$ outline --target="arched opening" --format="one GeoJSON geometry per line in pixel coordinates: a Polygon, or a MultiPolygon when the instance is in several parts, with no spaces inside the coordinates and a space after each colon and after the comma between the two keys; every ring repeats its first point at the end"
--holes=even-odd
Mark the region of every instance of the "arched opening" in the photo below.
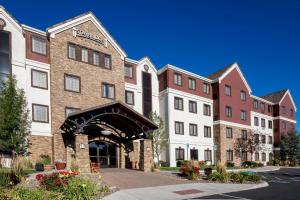
{"type": "Polygon", "coordinates": [[[117,149],[116,145],[111,143],[100,141],[94,141],[89,143],[89,150],[90,162],[100,164],[101,167],[104,168],[110,167],[114,168],[117,167],[117,149]]]}

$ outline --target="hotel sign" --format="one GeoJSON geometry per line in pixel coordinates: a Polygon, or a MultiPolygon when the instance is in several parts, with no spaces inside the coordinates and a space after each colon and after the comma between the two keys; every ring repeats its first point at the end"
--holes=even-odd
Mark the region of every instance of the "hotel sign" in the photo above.
{"type": "Polygon", "coordinates": [[[103,39],[101,38],[97,35],[91,34],[93,33],[86,32],[82,30],[74,28],[73,31],[73,36],[76,37],[80,37],[88,39],[93,41],[106,47],[108,46],[108,44],[107,39],[103,39]]]}

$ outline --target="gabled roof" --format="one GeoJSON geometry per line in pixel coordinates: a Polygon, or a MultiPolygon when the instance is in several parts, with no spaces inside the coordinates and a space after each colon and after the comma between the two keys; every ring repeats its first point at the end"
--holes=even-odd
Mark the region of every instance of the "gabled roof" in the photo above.
{"type": "Polygon", "coordinates": [[[214,82],[221,82],[232,70],[236,69],[238,72],[240,76],[243,81],[249,92],[250,95],[252,92],[251,88],[246,79],[237,63],[236,62],[232,64],[208,76],[208,78],[212,80],[214,82]]]}
{"type": "Polygon", "coordinates": [[[290,89],[285,89],[275,92],[271,93],[261,97],[262,98],[272,102],[275,104],[279,104],[280,105],[287,94],[288,95],[289,95],[293,105],[295,109],[296,112],[297,110],[297,108],[294,101],[292,96],[289,90],[290,89]]]}
{"type": "Polygon", "coordinates": [[[116,50],[120,53],[123,58],[127,57],[126,53],[114,39],[111,35],[105,28],[101,23],[95,16],[92,12],[87,12],[80,15],[64,21],[62,22],[47,28],[47,31],[50,35],[50,37],[54,38],[56,34],[73,27],[88,21],[92,21],[98,29],[108,40],[116,50]]]}
{"type": "Polygon", "coordinates": [[[12,15],[1,5],[0,6],[0,14],[1,12],[4,16],[8,17],[6,18],[16,27],[17,31],[18,29],[22,34],[23,32],[22,26],[16,18],[12,15]]]}

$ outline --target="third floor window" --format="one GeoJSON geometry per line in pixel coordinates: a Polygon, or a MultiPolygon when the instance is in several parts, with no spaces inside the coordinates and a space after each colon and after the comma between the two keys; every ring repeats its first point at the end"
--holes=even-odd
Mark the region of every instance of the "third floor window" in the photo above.
{"type": "Polygon", "coordinates": [[[179,110],[183,110],[183,99],[178,97],[174,97],[174,109],[179,110]]]}
{"type": "Polygon", "coordinates": [[[35,87],[43,89],[48,89],[48,81],[47,72],[40,71],[38,70],[32,69],[31,72],[31,77],[32,75],[31,79],[32,87],[35,87]]]}
{"type": "Polygon", "coordinates": [[[231,96],[232,95],[231,86],[227,85],[225,85],[225,93],[227,96],[231,96]]]}
{"type": "Polygon", "coordinates": [[[79,93],[80,91],[81,86],[80,85],[80,77],[78,76],[73,75],[65,74],[64,78],[65,80],[65,89],[66,91],[77,92],[79,93]]]}
{"type": "Polygon", "coordinates": [[[124,68],[125,76],[125,77],[129,78],[133,78],[133,67],[131,65],[127,64],[126,63],[124,68]]]}
{"type": "Polygon", "coordinates": [[[242,110],[241,113],[241,119],[245,121],[247,117],[247,115],[245,110],[242,110]]]}
{"type": "Polygon", "coordinates": [[[189,78],[188,81],[188,85],[189,89],[194,90],[196,90],[196,80],[192,78],[189,78]]]}
{"type": "Polygon", "coordinates": [[[47,43],[46,45],[46,40],[42,38],[34,36],[32,36],[32,51],[36,53],[43,54],[41,55],[46,55],[47,51],[46,49],[47,43]]]}
{"type": "Polygon", "coordinates": [[[189,112],[193,113],[197,113],[197,102],[193,101],[189,101],[189,112]]]}
{"type": "Polygon", "coordinates": [[[230,118],[232,117],[232,108],[230,106],[226,106],[225,111],[226,116],[230,118]]]}
{"type": "Polygon", "coordinates": [[[203,105],[203,115],[207,116],[211,116],[211,109],[210,105],[204,104],[203,105]]]}
{"type": "Polygon", "coordinates": [[[258,109],[258,102],[259,101],[255,100],[253,102],[253,107],[256,109],[258,109]]]}
{"type": "Polygon", "coordinates": [[[265,119],[262,118],[261,121],[261,127],[264,128],[265,128],[266,124],[265,126],[265,119]]]}
{"type": "Polygon", "coordinates": [[[182,75],[177,73],[174,73],[174,84],[181,86],[182,86],[182,75]]]}
{"type": "Polygon", "coordinates": [[[208,94],[210,93],[210,88],[209,83],[203,83],[203,93],[208,94]]]}
{"type": "Polygon", "coordinates": [[[104,98],[115,99],[115,85],[106,83],[102,83],[102,97],[104,98]]]}
{"type": "Polygon", "coordinates": [[[241,91],[240,96],[240,97],[242,101],[246,101],[246,92],[245,91],[241,91]]]}

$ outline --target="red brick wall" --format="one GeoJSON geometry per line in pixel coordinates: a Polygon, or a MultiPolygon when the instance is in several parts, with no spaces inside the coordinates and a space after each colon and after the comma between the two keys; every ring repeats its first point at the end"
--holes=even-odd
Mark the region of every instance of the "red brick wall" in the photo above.
{"type": "Polygon", "coordinates": [[[124,64],[128,64],[132,66],[133,72],[133,77],[131,78],[125,76],[125,82],[127,83],[136,84],[137,82],[136,78],[137,78],[136,70],[137,66],[138,65],[130,63],[126,63],[124,64]]]}
{"type": "Polygon", "coordinates": [[[26,58],[29,59],[34,60],[40,62],[46,63],[50,63],[50,55],[49,46],[49,42],[46,36],[39,35],[31,32],[29,31],[25,31],[26,45],[26,58]],[[46,39],[47,43],[47,54],[45,55],[39,54],[32,51],[32,35],[34,35],[38,37],[46,39]]]}

